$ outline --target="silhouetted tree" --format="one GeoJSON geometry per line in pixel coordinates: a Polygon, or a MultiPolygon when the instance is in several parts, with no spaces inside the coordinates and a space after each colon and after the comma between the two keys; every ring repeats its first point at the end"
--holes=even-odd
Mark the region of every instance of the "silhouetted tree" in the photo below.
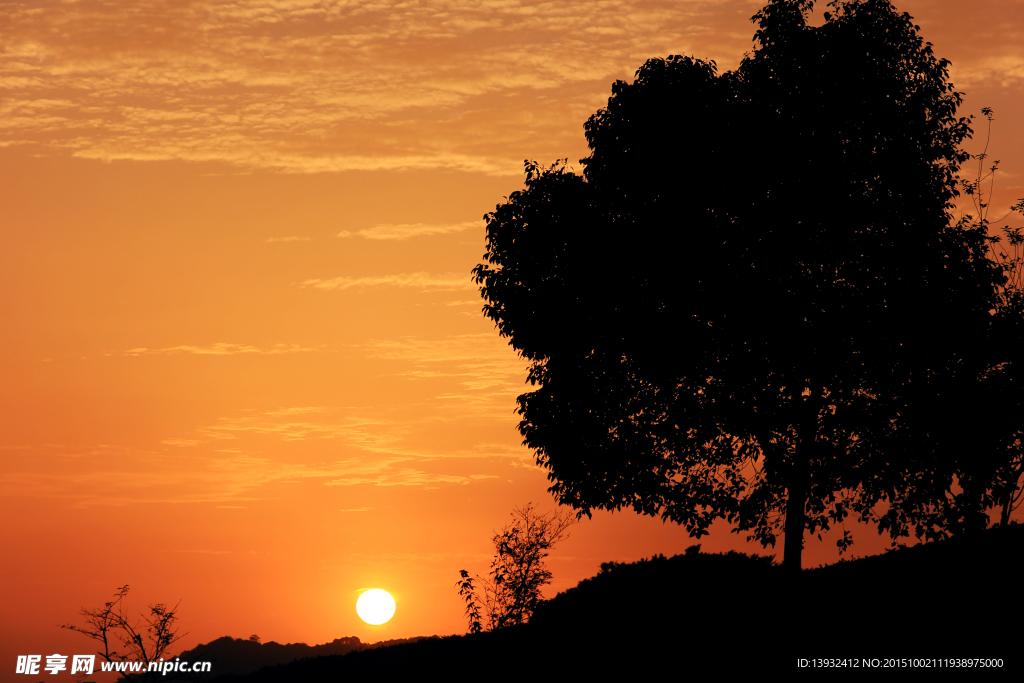
{"type": "MultiPolygon", "coordinates": [[[[851,514],[900,539],[934,514],[954,475],[957,459],[940,455],[931,415],[938,401],[974,384],[984,370],[1001,270],[988,257],[984,229],[953,222],[950,214],[970,121],[955,115],[962,98],[947,81],[948,61],[936,58],[907,14],[898,14],[886,0],[836,3],[820,28],[806,25],[810,0],[773,0],[755,15],[757,47],[735,71],[718,76],[716,64],[679,56],[647,61],[632,84],[617,81],[607,107],[591,117],[584,128],[591,152],[578,176],[562,162],[548,168],[527,162],[525,187],[487,215],[487,254],[474,271],[489,316],[531,366],[527,379],[538,388],[519,397],[520,431],[551,478],[558,499],[582,512],[625,507],[681,523],[698,539],[720,517],[768,546],[785,532],[784,565],[799,571],[804,535],[839,525],[851,514]]],[[[841,551],[852,541],[844,529],[841,551]]]]}
{"type": "Polygon", "coordinates": [[[97,654],[107,662],[143,662],[142,671],[134,674],[119,671],[121,678],[128,681],[146,681],[160,678],[162,674],[148,671],[149,663],[158,661],[166,655],[171,645],[187,634],[178,634],[177,619],[177,605],[170,610],[162,603],[149,606],[149,613],[136,618],[130,616],[123,602],[129,591],[129,585],[118,588],[113,599],[100,608],[83,608],[80,614],[86,618],[86,626],[66,625],[60,627],[78,632],[100,643],[101,647],[97,654]]]}
{"type": "MultiPolygon", "coordinates": [[[[976,390],[965,403],[969,405],[967,418],[973,418],[975,424],[987,424],[987,429],[969,432],[970,442],[960,445],[967,451],[981,453],[982,457],[969,458],[957,472],[959,478],[978,482],[974,487],[974,499],[964,503],[970,513],[964,514],[952,505],[951,519],[945,526],[954,528],[973,517],[979,520],[971,526],[976,529],[986,523],[988,509],[994,506],[999,510],[999,522],[1005,526],[1022,499],[1021,478],[1024,473],[1024,250],[1024,235],[1020,226],[1013,228],[1005,224],[998,234],[989,236],[991,256],[1003,273],[1004,280],[999,287],[989,347],[990,358],[976,390]]],[[[972,199],[974,212],[963,217],[961,221],[991,234],[993,227],[1014,213],[1024,214],[1024,199],[1020,200],[999,218],[990,219],[990,204],[999,160],[990,161],[988,152],[993,118],[992,108],[982,108],[982,114],[986,120],[986,141],[981,153],[970,156],[978,162],[976,178],[960,181],[963,192],[972,199]]]]}
{"type": "Polygon", "coordinates": [[[1012,276],[1007,283],[1016,283],[1014,290],[1008,285],[997,313],[997,349],[1003,351],[1002,361],[994,365],[991,371],[993,383],[998,382],[997,413],[991,417],[999,430],[999,442],[995,445],[996,473],[993,489],[995,501],[1000,511],[1000,524],[1009,524],[1011,515],[1020,505],[1024,496],[1022,481],[1024,474],[1024,290],[1021,286],[1021,274],[1024,263],[1021,253],[1024,237],[1020,227],[1005,232],[1014,251],[1012,276]]]}
{"type": "Polygon", "coordinates": [[[467,570],[462,569],[460,572],[461,579],[455,584],[459,591],[459,595],[466,603],[466,614],[469,624],[469,632],[474,634],[483,631],[481,607],[472,578],[467,570]]]}
{"type": "Polygon", "coordinates": [[[567,530],[576,520],[573,515],[554,512],[539,515],[531,503],[512,512],[513,521],[492,537],[496,553],[487,578],[476,577],[484,594],[480,598],[467,570],[460,570],[461,578],[457,585],[460,595],[467,603],[466,613],[471,633],[494,630],[527,622],[539,603],[543,586],[550,583],[552,575],[543,562],[556,543],[568,537],[567,530]]]}

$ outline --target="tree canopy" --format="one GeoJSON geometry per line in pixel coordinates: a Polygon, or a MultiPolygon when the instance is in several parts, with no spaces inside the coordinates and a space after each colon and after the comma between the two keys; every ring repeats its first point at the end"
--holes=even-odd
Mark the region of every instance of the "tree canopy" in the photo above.
{"type": "Polygon", "coordinates": [[[988,257],[985,227],[952,221],[951,210],[970,120],[956,117],[961,98],[948,81],[948,62],[935,56],[908,14],[900,14],[885,0],[833,3],[822,27],[806,24],[811,0],[773,0],[756,14],[755,48],[736,70],[719,75],[716,63],[680,56],[648,60],[631,84],[617,80],[607,106],[590,117],[584,128],[591,153],[578,176],[562,162],[546,168],[528,161],[525,186],[487,216],[487,254],[474,271],[489,316],[531,366],[528,377],[535,389],[519,397],[520,431],[546,469],[558,500],[583,512],[626,507],[681,523],[697,538],[721,518],[768,546],[785,532],[785,564],[799,569],[803,538],[856,516],[899,538],[908,533],[948,490],[962,455],[946,456],[931,416],[941,397],[958,396],[984,373],[1002,272],[988,257]]]}

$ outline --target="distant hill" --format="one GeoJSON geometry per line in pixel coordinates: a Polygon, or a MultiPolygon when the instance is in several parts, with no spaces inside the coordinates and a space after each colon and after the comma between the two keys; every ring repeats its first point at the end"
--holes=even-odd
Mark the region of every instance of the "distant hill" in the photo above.
{"type": "Polygon", "coordinates": [[[340,655],[355,651],[400,644],[416,642],[424,637],[383,641],[370,644],[361,642],[358,637],[339,638],[329,643],[310,646],[304,643],[281,644],[273,641],[263,643],[251,640],[225,636],[205,644],[201,644],[180,654],[179,659],[190,662],[207,661],[212,662],[211,673],[216,676],[249,674],[265,667],[286,663],[301,659],[340,655]]]}
{"type": "MultiPolygon", "coordinates": [[[[1001,674],[1022,669],[1019,622],[1020,567],[1024,566],[1024,525],[989,530],[973,538],[937,542],[805,571],[795,582],[768,559],[735,553],[704,554],[696,547],[669,559],[662,556],[627,564],[605,563],[600,573],[542,604],[529,624],[492,633],[426,639],[374,649],[358,648],[271,667],[233,679],[233,683],[337,682],[351,676],[422,676],[430,672],[450,677],[486,676],[492,678],[610,677],[610,667],[625,668],[633,674],[668,669],[681,676],[787,673],[821,677],[812,661],[825,658],[864,668],[907,668],[916,660],[930,668],[961,668],[966,658],[1003,659],[1001,674]]],[[[920,677],[922,670],[899,672],[920,677]]]]}

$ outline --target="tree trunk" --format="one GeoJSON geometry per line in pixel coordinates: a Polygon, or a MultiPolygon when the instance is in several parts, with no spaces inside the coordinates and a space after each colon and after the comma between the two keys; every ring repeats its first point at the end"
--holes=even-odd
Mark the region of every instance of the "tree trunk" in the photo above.
{"type": "Polygon", "coordinates": [[[806,451],[801,445],[797,450],[789,476],[787,494],[783,566],[787,574],[795,576],[800,574],[804,532],[806,525],[805,505],[807,496],[806,487],[807,472],[806,451]]]}
{"type": "Polygon", "coordinates": [[[788,575],[799,576],[801,568],[804,533],[807,525],[806,508],[809,487],[810,469],[818,428],[818,412],[816,402],[809,397],[804,421],[800,428],[802,437],[797,444],[788,476],[783,566],[788,575]]]}
{"type": "Polygon", "coordinates": [[[972,477],[965,477],[960,481],[962,492],[960,499],[964,501],[959,512],[961,519],[959,533],[966,536],[976,534],[988,527],[988,514],[985,504],[986,485],[977,483],[987,481],[985,476],[976,475],[972,477]]]}

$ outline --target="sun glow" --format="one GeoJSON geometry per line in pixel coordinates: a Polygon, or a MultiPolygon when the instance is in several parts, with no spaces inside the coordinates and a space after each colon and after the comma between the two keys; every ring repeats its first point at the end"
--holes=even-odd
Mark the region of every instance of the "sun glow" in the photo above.
{"type": "Polygon", "coordinates": [[[363,592],[358,599],[356,605],[356,612],[362,620],[371,625],[380,625],[390,620],[395,613],[396,605],[394,598],[384,590],[375,588],[363,592]]]}

